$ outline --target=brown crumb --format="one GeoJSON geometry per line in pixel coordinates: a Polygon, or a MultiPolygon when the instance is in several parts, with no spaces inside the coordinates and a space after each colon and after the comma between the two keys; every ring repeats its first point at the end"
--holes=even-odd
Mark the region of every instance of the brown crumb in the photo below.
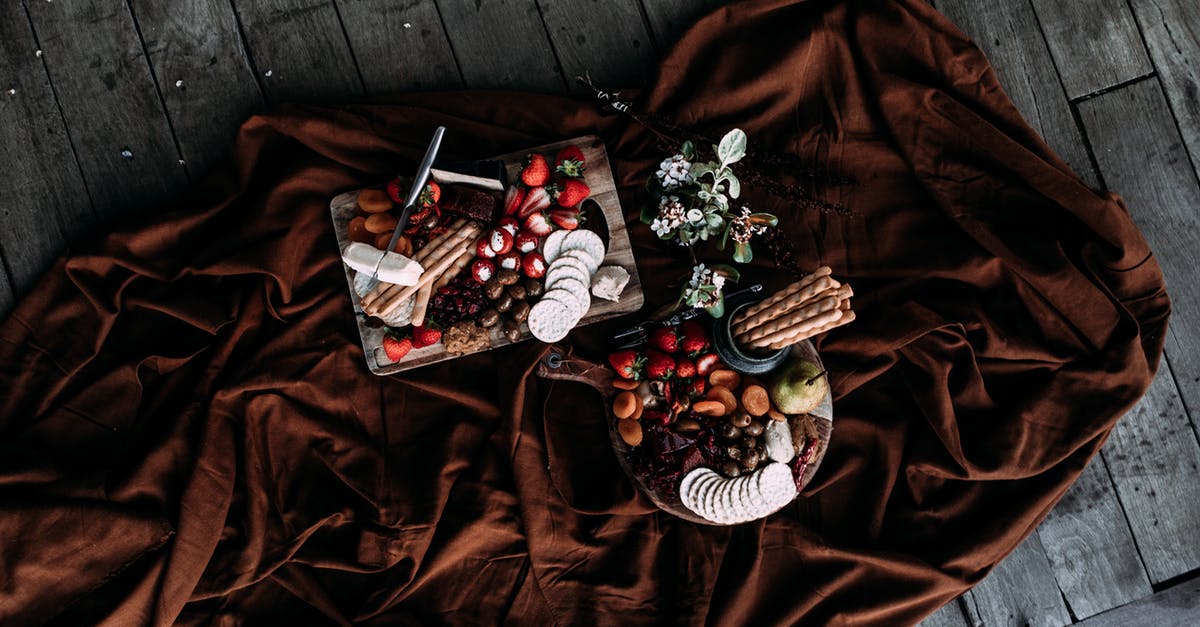
{"type": "Polygon", "coordinates": [[[442,340],[446,347],[447,352],[453,355],[461,355],[485,349],[491,347],[488,329],[479,326],[472,320],[463,320],[453,325],[444,332],[442,340]]]}

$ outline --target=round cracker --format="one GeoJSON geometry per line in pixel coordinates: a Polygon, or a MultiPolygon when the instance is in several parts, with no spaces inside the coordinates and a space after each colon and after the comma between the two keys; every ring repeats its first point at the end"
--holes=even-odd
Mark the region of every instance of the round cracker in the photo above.
{"type": "Polygon", "coordinates": [[[603,242],[597,233],[584,229],[579,229],[571,232],[563,239],[557,257],[569,250],[580,250],[584,252],[590,257],[589,272],[594,273],[603,262],[606,252],[603,242]]]}
{"type": "Polygon", "coordinates": [[[552,288],[554,283],[560,278],[565,275],[571,276],[586,284],[590,285],[590,274],[587,269],[585,262],[575,258],[566,258],[560,257],[553,265],[552,263],[546,273],[544,285],[546,289],[552,288]]]}
{"type": "MultiPolygon", "coordinates": [[[[548,299],[557,301],[561,303],[566,307],[569,325],[573,326],[581,319],[585,311],[583,307],[578,301],[571,291],[566,289],[554,288],[544,293],[541,297],[542,301],[548,299]]],[[[575,279],[564,279],[573,281],[575,279]]]]}
{"type": "Polygon", "coordinates": [[[575,324],[567,303],[552,298],[548,299],[544,296],[531,308],[527,322],[531,333],[540,341],[548,343],[556,342],[565,338],[575,324]]]}
{"type": "Polygon", "coordinates": [[[556,281],[553,289],[568,291],[580,306],[581,312],[581,318],[590,309],[591,301],[590,291],[586,283],[574,277],[564,277],[556,281]]]}
{"type": "Polygon", "coordinates": [[[560,229],[552,232],[546,238],[543,243],[543,256],[547,263],[551,263],[557,258],[560,253],[562,243],[564,239],[571,231],[560,229]]]}
{"type": "Polygon", "coordinates": [[[575,259],[582,263],[587,269],[590,276],[595,274],[600,266],[595,264],[594,259],[587,251],[580,249],[567,249],[563,248],[557,258],[560,262],[569,259],[575,259]]]}

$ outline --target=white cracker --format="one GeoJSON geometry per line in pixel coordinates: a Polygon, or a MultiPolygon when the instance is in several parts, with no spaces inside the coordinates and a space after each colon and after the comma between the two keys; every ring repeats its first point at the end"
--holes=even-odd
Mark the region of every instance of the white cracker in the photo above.
{"type": "Polygon", "coordinates": [[[725,478],[719,474],[714,472],[707,481],[700,486],[700,503],[701,510],[706,518],[713,521],[718,515],[715,509],[715,492],[725,478]]]}
{"type": "Polygon", "coordinates": [[[693,477],[686,490],[681,489],[680,496],[681,502],[691,511],[699,516],[707,518],[701,511],[700,502],[700,482],[708,479],[713,474],[711,470],[707,468],[698,468],[689,473],[688,477],[693,477]]]}
{"type": "Polygon", "coordinates": [[[591,273],[586,261],[580,259],[574,256],[570,256],[560,255],[555,261],[549,264],[546,275],[548,281],[559,274],[566,272],[570,272],[575,275],[581,280],[590,284],[591,273]]]}
{"type": "Polygon", "coordinates": [[[542,295],[540,300],[551,300],[561,303],[565,309],[569,324],[573,326],[582,318],[583,312],[583,308],[570,290],[554,288],[547,291],[542,295]]]}
{"type": "Polygon", "coordinates": [[[531,332],[540,341],[550,343],[562,340],[574,326],[575,320],[571,314],[566,303],[553,299],[548,299],[544,296],[531,308],[527,322],[531,332]]]}
{"type": "Polygon", "coordinates": [[[562,242],[558,254],[559,258],[568,251],[577,250],[587,255],[589,259],[589,272],[594,273],[602,264],[606,254],[603,242],[597,234],[591,231],[581,229],[572,232],[562,242]]]}
{"type": "Polygon", "coordinates": [[[581,308],[581,316],[586,315],[591,303],[591,295],[586,282],[580,281],[573,277],[564,277],[555,283],[554,288],[569,291],[579,304],[581,308]]]}
{"type": "Polygon", "coordinates": [[[552,263],[560,253],[562,243],[564,239],[571,231],[559,229],[554,231],[547,236],[543,243],[543,256],[548,263],[552,263]]]}
{"type": "Polygon", "coordinates": [[[690,490],[692,486],[700,476],[703,476],[702,470],[706,470],[703,468],[696,468],[683,477],[680,483],[678,492],[681,496],[690,490]]]}
{"type": "Polygon", "coordinates": [[[594,258],[587,251],[578,249],[569,249],[563,248],[557,258],[560,262],[569,259],[574,259],[582,263],[589,273],[589,278],[597,272],[599,267],[595,262],[594,258]]]}

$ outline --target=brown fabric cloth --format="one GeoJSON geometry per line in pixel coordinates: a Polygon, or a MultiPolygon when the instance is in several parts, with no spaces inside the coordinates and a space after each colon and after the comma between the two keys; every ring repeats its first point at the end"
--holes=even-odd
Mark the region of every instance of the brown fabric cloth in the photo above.
{"type": "MultiPolygon", "coordinates": [[[[382,379],[366,372],[326,205],[332,196],[412,168],[434,124],[446,124],[448,155],[477,158],[595,131],[606,139],[630,221],[636,221],[641,183],[662,156],[646,130],[584,102],[555,97],[483,92],[404,95],[377,103],[333,108],[288,106],[249,120],[241,131],[231,163],[171,207],[67,254],[0,328],[0,622],[7,624],[463,624],[896,624],[916,621],[976,582],[1037,525],[1147,386],[1158,363],[1169,306],[1158,266],[1118,197],[1089,190],[1018,117],[978,48],[920,0],[838,2],[766,0],[724,7],[697,24],[664,60],[660,78],[643,96],[644,108],[715,135],[740,125],[757,148],[790,153],[856,176],[857,187],[819,192],[857,212],[851,219],[805,211],[752,190],[747,198],[757,209],[777,212],[805,267],[827,264],[856,287],[858,321],[819,342],[835,386],[835,432],[824,464],[793,510],[736,529],[698,526],[655,512],[620,473],[606,442],[599,396],[575,383],[544,383],[530,374],[543,349],[534,342],[382,379]]],[[[668,301],[687,268],[682,257],[637,224],[631,229],[650,307],[668,301]]],[[[575,333],[581,353],[602,359],[603,327],[575,333]]],[[[746,274],[775,288],[787,277],[759,260],[746,274]]]]}

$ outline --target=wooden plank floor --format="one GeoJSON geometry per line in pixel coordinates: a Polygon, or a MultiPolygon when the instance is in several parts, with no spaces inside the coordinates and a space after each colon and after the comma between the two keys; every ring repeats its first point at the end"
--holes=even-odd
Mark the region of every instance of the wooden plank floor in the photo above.
{"type": "MultiPolygon", "coordinates": [[[[653,76],[654,63],[697,17],[723,4],[720,0],[614,0],[601,6],[590,0],[196,0],[168,5],[150,0],[13,0],[0,4],[0,168],[7,176],[0,190],[0,315],[8,311],[60,252],[83,233],[154,207],[202,176],[227,150],[241,120],[279,101],[337,102],[371,94],[416,89],[494,88],[577,94],[572,77],[586,70],[607,86],[640,85],[653,76]]],[[[1200,376],[1200,286],[1195,285],[1192,259],[1200,238],[1200,2],[1182,0],[932,0],[991,58],[1001,82],[1026,119],[1089,184],[1121,193],[1162,263],[1175,305],[1166,354],[1151,392],[1119,425],[1103,451],[1038,530],[976,588],[929,618],[925,625],[1200,625],[1200,376]]]]}

